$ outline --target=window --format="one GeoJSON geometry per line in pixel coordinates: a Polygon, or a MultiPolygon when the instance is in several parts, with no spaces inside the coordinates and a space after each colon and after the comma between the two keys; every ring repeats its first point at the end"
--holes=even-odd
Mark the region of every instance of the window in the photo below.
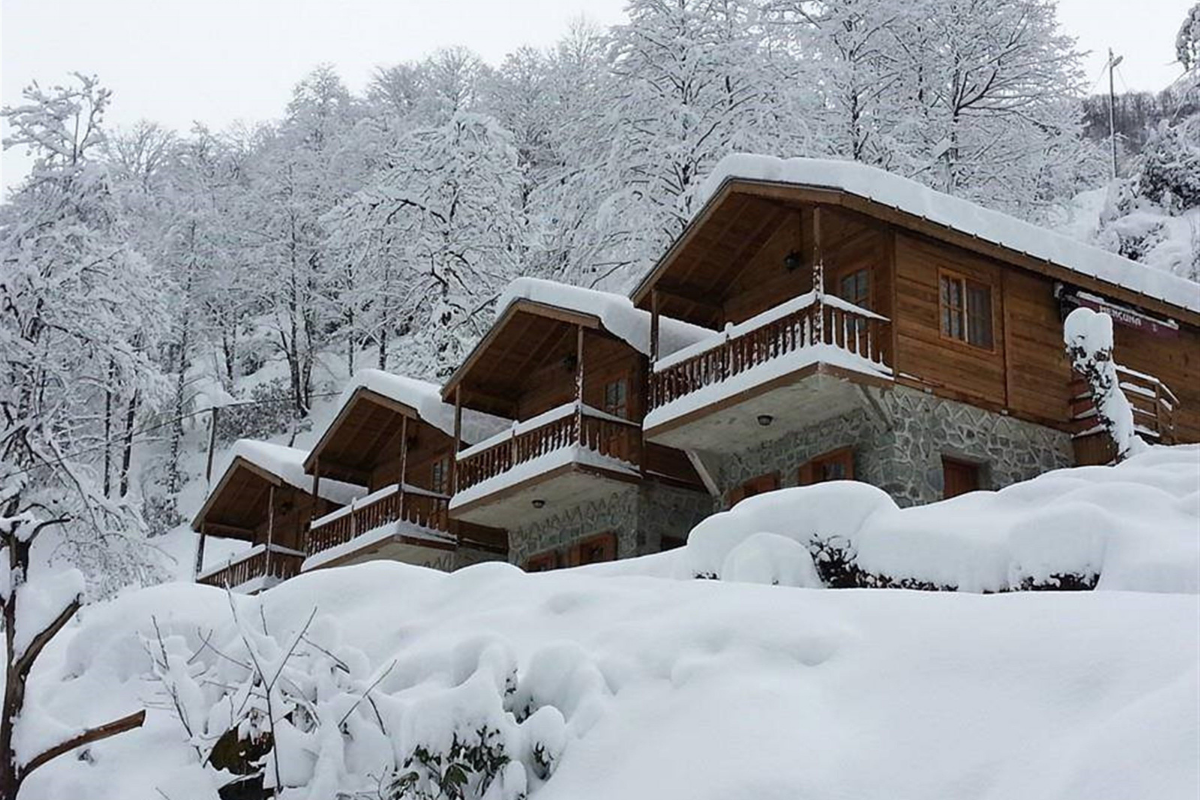
{"type": "Polygon", "coordinates": [[[839,282],[838,296],[847,301],[861,308],[871,309],[870,282],[870,270],[865,267],[843,276],[839,282]]]}
{"type": "Polygon", "coordinates": [[[980,489],[980,465],[947,457],[943,457],[944,498],[949,498],[980,489]]]}
{"type": "Polygon", "coordinates": [[[748,481],[731,491],[729,504],[731,508],[745,498],[753,496],[778,489],[780,485],[779,472],[761,475],[748,481]]]}
{"type": "Polygon", "coordinates": [[[854,480],[853,448],[847,447],[826,453],[811,460],[800,467],[798,479],[799,485],[807,485],[821,482],[839,480],[854,480]]]}
{"type": "Polygon", "coordinates": [[[449,458],[447,457],[434,461],[431,468],[431,490],[436,493],[443,494],[449,494],[449,477],[450,467],[449,458]]]}
{"type": "Polygon", "coordinates": [[[604,409],[605,413],[625,419],[629,418],[628,399],[628,383],[626,378],[622,378],[606,383],[604,391],[604,409]]]}
{"type": "Polygon", "coordinates": [[[951,273],[941,273],[940,278],[940,298],[941,332],[943,336],[961,341],[980,348],[991,349],[993,345],[991,286],[951,273]]]}

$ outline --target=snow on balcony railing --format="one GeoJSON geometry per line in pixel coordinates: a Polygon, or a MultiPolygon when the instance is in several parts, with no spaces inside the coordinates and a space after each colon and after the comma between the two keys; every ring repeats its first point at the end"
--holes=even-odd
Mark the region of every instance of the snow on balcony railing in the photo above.
{"type": "Polygon", "coordinates": [[[259,544],[197,574],[196,581],[202,584],[233,589],[241,587],[256,579],[262,579],[263,588],[296,575],[305,556],[304,552],[274,544],[259,544]]]}
{"type": "Polygon", "coordinates": [[[819,297],[812,292],[792,299],[759,314],[659,360],[650,378],[650,411],[645,420],[646,428],[818,361],[875,376],[891,377],[891,370],[886,361],[890,340],[889,319],[828,294],[819,297]]]}
{"type": "Polygon", "coordinates": [[[363,534],[393,522],[406,522],[436,531],[446,532],[449,527],[447,510],[450,497],[405,483],[401,493],[399,484],[392,484],[355,501],[349,505],[314,520],[310,526],[307,550],[310,555],[344,544],[363,534]]]}
{"type": "Polygon", "coordinates": [[[459,453],[457,467],[457,491],[449,506],[453,508],[502,488],[569,463],[582,463],[637,474],[641,456],[641,428],[638,424],[577,402],[570,402],[527,420],[516,423],[508,430],[459,453]]]}

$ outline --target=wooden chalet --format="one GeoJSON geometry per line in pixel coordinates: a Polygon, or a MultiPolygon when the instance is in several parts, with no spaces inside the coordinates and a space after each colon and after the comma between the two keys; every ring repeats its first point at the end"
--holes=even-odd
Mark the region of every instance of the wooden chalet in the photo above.
{"type": "MultiPolygon", "coordinates": [[[[480,411],[513,419],[511,427],[457,453],[455,494],[449,508],[453,519],[506,529],[518,563],[539,568],[633,555],[618,545],[616,531],[582,531],[591,543],[584,549],[565,541],[557,551],[533,553],[524,529],[564,515],[585,516],[580,510],[623,492],[634,493],[648,479],[693,493],[704,490],[687,457],[677,450],[643,443],[641,423],[646,407],[650,314],[634,309],[626,297],[531,279],[518,279],[500,301],[496,322],[442,389],[444,398],[462,412],[480,411]]],[[[675,344],[693,341],[705,332],[667,319],[662,338],[675,344]]],[[[638,535],[630,529],[627,541],[634,542],[638,535]]]]}
{"type": "Polygon", "coordinates": [[[197,582],[247,591],[258,591],[299,573],[306,554],[305,544],[309,522],[314,515],[323,515],[352,502],[367,491],[362,487],[341,481],[326,481],[315,497],[311,490],[311,479],[304,474],[303,464],[306,453],[295,448],[249,440],[239,440],[233,447],[231,461],[193,519],[191,528],[200,533],[197,582]],[[209,536],[250,542],[250,548],[227,560],[203,567],[204,551],[209,536]]]}
{"type": "MultiPolygon", "coordinates": [[[[1115,357],[1142,436],[1153,443],[1200,441],[1200,286],[871,168],[849,163],[734,156],[719,165],[708,201],[632,294],[635,305],[652,313],[656,333],[665,315],[708,328],[711,334],[699,343],[667,356],[653,337],[645,440],[710,455],[713,463],[789,434],[799,441],[826,421],[860,411],[894,431],[895,413],[907,413],[898,398],[925,395],[921,409],[964,406],[993,415],[1060,433],[1077,464],[1102,463],[1112,458],[1096,426],[1090,399],[1064,357],[1062,321],[1075,304],[1108,310],[1116,324],[1115,357]]],[[[787,483],[853,475],[854,448],[840,447],[825,453],[796,453],[790,479],[774,472],[726,482],[733,499],[787,483]]],[[[998,435],[990,446],[969,454],[942,453],[946,495],[981,486],[980,468],[1010,441],[998,435]]],[[[965,425],[956,447],[968,450],[974,433],[965,425]]],[[[1001,424],[1010,440],[1015,422],[1001,424]]]]}
{"type": "MultiPolygon", "coordinates": [[[[307,569],[379,559],[391,559],[449,570],[473,561],[506,557],[504,531],[450,518],[448,512],[456,440],[454,436],[454,409],[441,401],[438,386],[377,370],[362,370],[351,379],[336,416],[307,457],[304,467],[313,477],[314,492],[331,480],[356,483],[367,487],[367,494],[346,506],[314,519],[306,540],[307,569]]],[[[509,423],[486,414],[468,412],[461,436],[472,442],[509,423]]]]}

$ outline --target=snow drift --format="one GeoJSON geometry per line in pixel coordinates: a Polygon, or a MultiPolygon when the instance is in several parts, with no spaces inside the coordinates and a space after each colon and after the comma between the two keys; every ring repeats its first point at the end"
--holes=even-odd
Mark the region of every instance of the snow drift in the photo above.
{"type": "MultiPolygon", "coordinates": [[[[925,506],[899,509],[886,493],[865,483],[837,482],[780,490],[748,499],[729,511],[705,519],[691,533],[686,547],[670,555],[676,577],[719,577],[726,580],[758,580],[730,562],[746,562],[754,537],[765,532],[790,539],[817,560],[816,567],[848,568],[866,578],[855,585],[895,585],[991,592],[1060,585],[1066,581],[1095,582],[1098,589],[1200,593],[1200,445],[1150,448],[1114,467],[1097,466],[1057,470],[997,491],[980,491],[925,506]]],[[[812,586],[806,566],[792,568],[796,582],[775,574],[764,582],[812,586]]],[[[769,552],[778,552],[780,544],[772,541],[769,552]]],[[[624,565],[613,564],[607,569],[620,571],[624,565]]]]}
{"type": "MultiPolygon", "coordinates": [[[[596,576],[579,570],[529,575],[506,565],[479,565],[448,575],[399,564],[381,562],[302,575],[240,606],[245,620],[261,619],[283,641],[316,609],[323,620],[309,636],[364,678],[352,690],[313,705],[335,722],[376,675],[386,675],[371,692],[391,736],[356,734],[286,739],[289,762],[310,784],[285,791],[288,799],[368,784],[409,742],[438,740],[472,720],[498,725],[513,748],[537,740],[557,763],[549,779],[504,773],[510,789],[525,780],[535,800],[701,800],[874,797],[1057,800],[1146,797],[1192,800],[1199,786],[1197,597],[1116,592],[971,594],[894,591],[815,591],[708,581],[596,576]],[[504,705],[497,698],[506,685],[515,688],[504,705]],[[518,721],[527,706],[540,710],[518,721]]],[[[224,648],[233,635],[228,604],[216,588],[178,584],[140,591],[91,610],[50,649],[31,689],[30,729],[70,729],[144,706],[154,695],[142,641],[153,615],[184,656],[205,638],[224,648]]],[[[214,800],[213,776],[201,769],[167,708],[152,707],[144,728],[89,747],[87,760],[64,758],[38,772],[24,790],[30,798],[214,800]]]]}

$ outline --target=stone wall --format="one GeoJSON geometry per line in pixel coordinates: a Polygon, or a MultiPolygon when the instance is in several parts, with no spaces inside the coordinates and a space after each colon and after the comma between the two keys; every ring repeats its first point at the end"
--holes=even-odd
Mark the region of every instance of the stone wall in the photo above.
{"type": "Polygon", "coordinates": [[[491,561],[507,561],[506,556],[489,550],[460,546],[455,549],[452,569],[458,569],[475,564],[491,561]]]}
{"type": "Polygon", "coordinates": [[[581,503],[563,510],[532,524],[509,530],[509,562],[522,566],[530,556],[554,549],[562,549],[585,537],[610,531],[617,533],[617,558],[627,558],[638,554],[637,518],[638,488],[635,484],[628,484],[599,500],[581,503]]]}
{"type": "Polygon", "coordinates": [[[943,497],[942,456],[947,456],[981,464],[983,488],[999,488],[1074,463],[1069,434],[900,386],[869,392],[876,404],[867,404],[846,414],[735,454],[711,454],[708,461],[716,465],[715,477],[723,493],[765,473],[779,472],[782,487],[797,485],[799,465],[815,457],[846,446],[854,446],[854,477],[886,490],[902,506],[932,502],[943,497]]]}
{"type": "Polygon", "coordinates": [[[703,519],[720,509],[720,505],[707,492],[685,489],[655,481],[647,481],[640,487],[637,526],[637,555],[661,552],[663,537],[685,539],[690,530],[703,519]]]}
{"type": "Polygon", "coordinates": [[[660,552],[663,536],[684,538],[692,527],[715,510],[713,500],[707,493],[674,487],[655,481],[646,481],[638,485],[630,484],[599,500],[582,503],[559,512],[536,523],[509,530],[509,561],[522,566],[530,556],[552,550],[565,551],[570,545],[590,536],[611,531],[617,535],[617,558],[621,559],[660,552]]]}

